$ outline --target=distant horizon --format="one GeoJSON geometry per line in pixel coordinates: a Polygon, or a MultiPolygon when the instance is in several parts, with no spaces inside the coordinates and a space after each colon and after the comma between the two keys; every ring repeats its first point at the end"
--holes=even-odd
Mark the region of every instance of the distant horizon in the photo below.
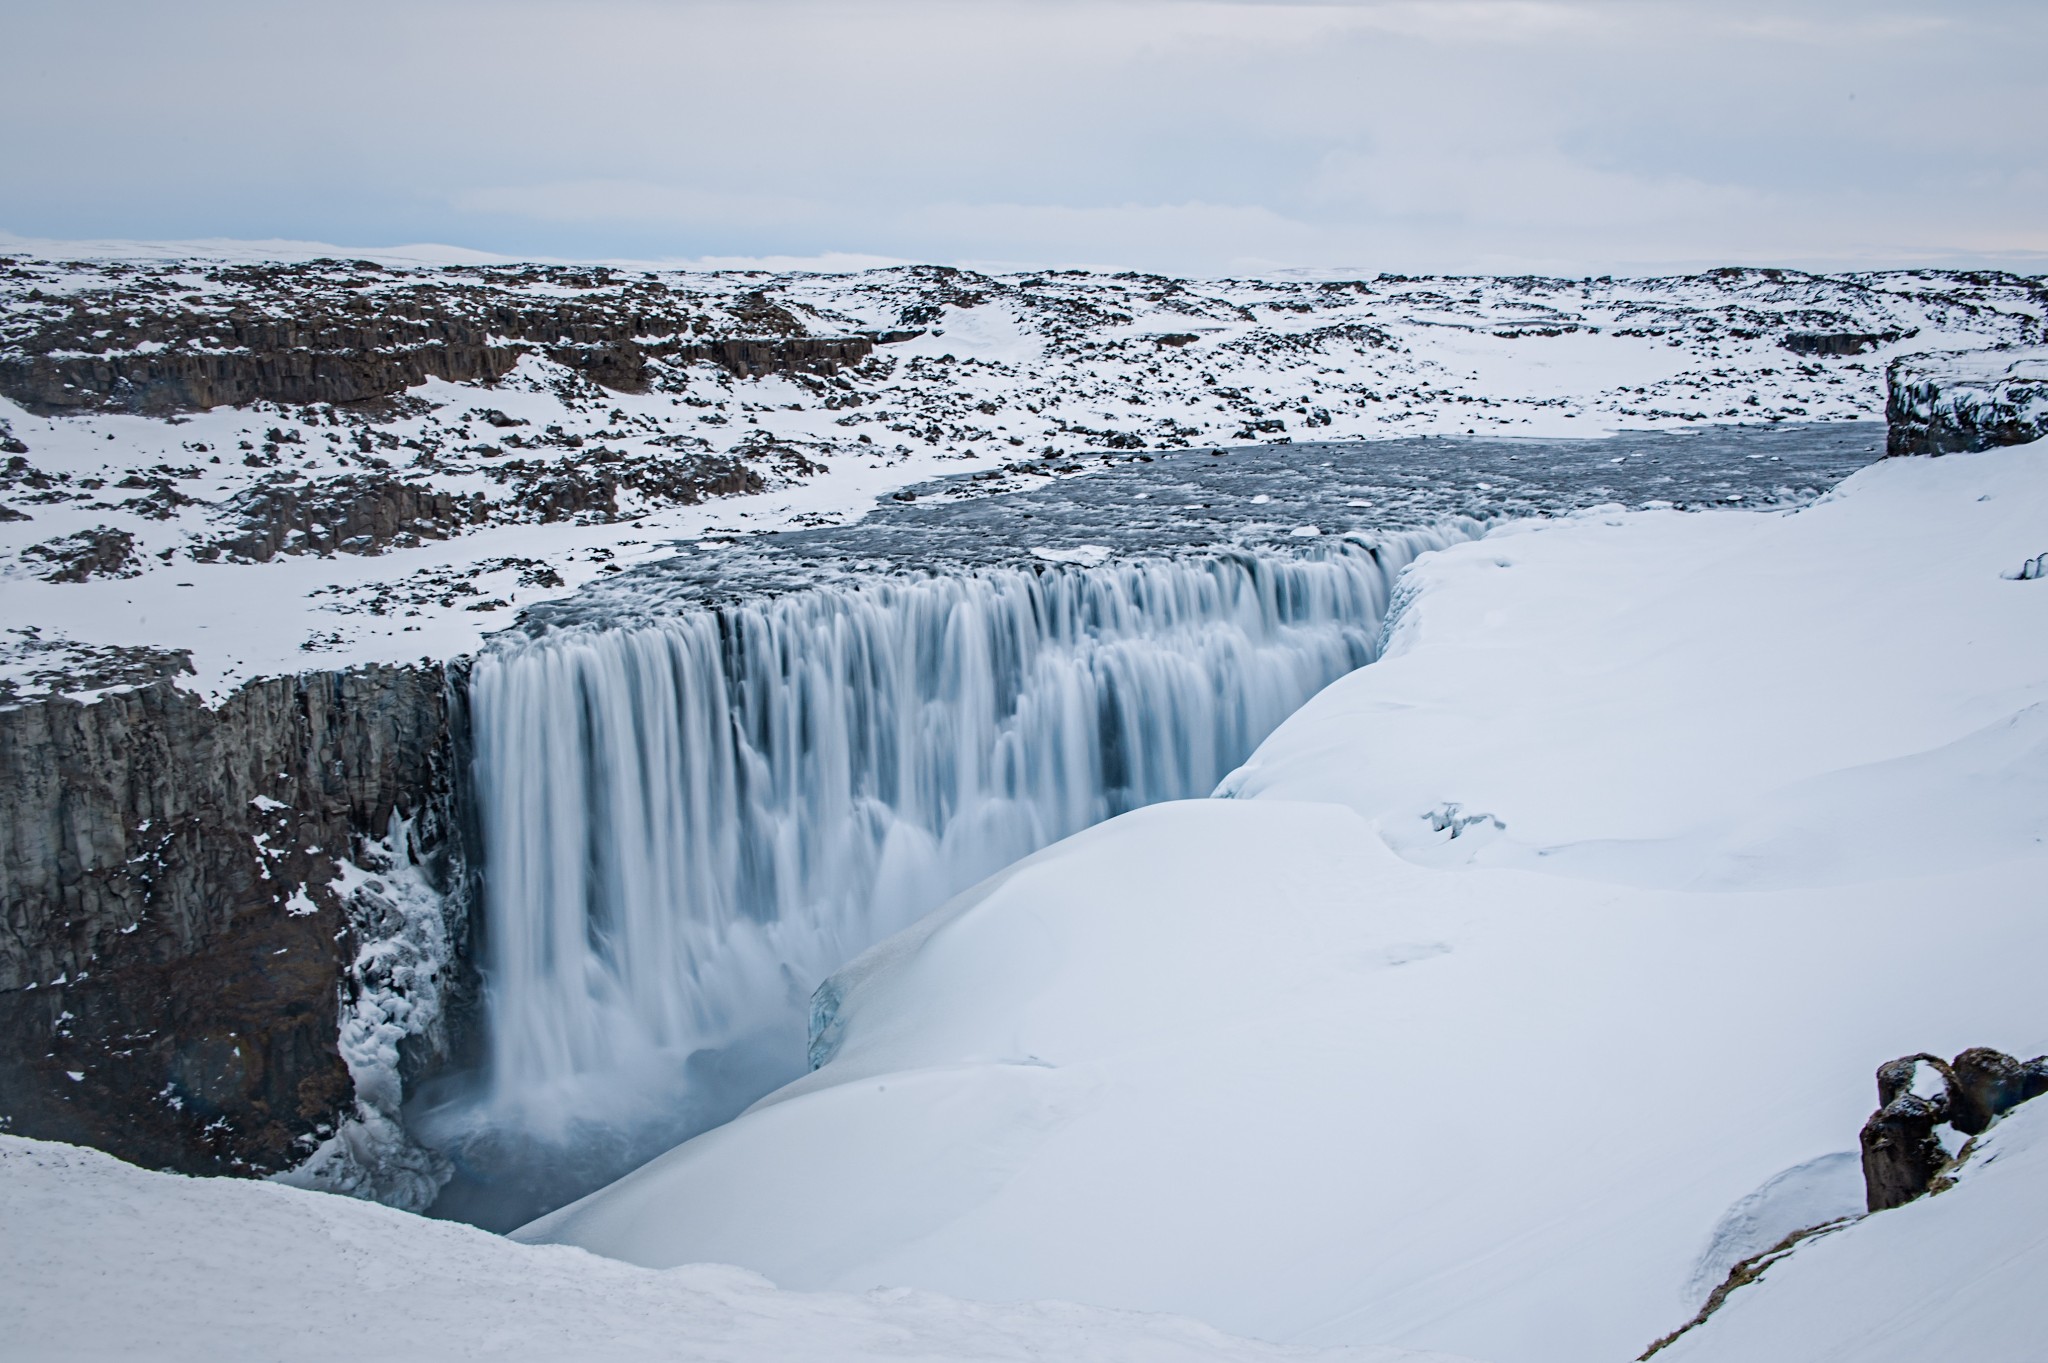
{"type": "Polygon", "coordinates": [[[1708,260],[1641,269],[1507,270],[1403,270],[1387,266],[1323,265],[1274,267],[1263,270],[1200,272],[1160,270],[1114,263],[941,260],[881,257],[831,251],[815,256],[723,256],[693,259],[507,254],[447,242],[413,242],[371,246],[314,240],[215,237],[191,239],[58,238],[28,237],[0,228],[0,255],[44,260],[125,261],[217,260],[227,262],[295,264],[324,260],[367,260],[385,267],[434,268],[527,264],[557,267],[601,267],[620,270],[689,273],[844,274],[917,267],[951,268],[993,276],[1049,271],[1130,272],[1188,279],[1367,279],[1380,275],[1420,278],[1510,278],[1520,276],[1565,280],[1592,278],[1643,280],[1693,276],[1728,269],[1819,275],[1994,271],[2030,278],[2048,278],[2048,254],[2030,255],[2025,263],[1922,261],[1887,264],[1824,265],[1708,260]]]}
{"type": "Polygon", "coordinates": [[[2048,120],[2042,119],[2048,5],[2004,0],[1371,0],[365,0],[347,9],[246,0],[84,0],[64,6],[3,0],[14,133],[0,149],[6,229],[66,241],[432,242],[514,259],[706,263],[903,261],[999,268],[1133,269],[1198,278],[1316,272],[1641,277],[1728,266],[1836,272],[1888,268],[2048,270],[2048,120]]]}

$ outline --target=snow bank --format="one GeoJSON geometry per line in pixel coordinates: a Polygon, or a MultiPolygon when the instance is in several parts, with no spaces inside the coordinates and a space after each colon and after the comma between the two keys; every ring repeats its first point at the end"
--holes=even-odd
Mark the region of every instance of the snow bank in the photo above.
{"type": "Polygon", "coordinates": [[[1658,1355],[1659,1363],[1919,1363],[1929,1359],[1968,1357],[1974,1363],[2028,1363],[2043,1356],[2044,1342],[2038,1307],[2041,1284],[2048,1279],[2048,1103],[2037,1101],[2017,1109],[1986,1134],[1952,1190],[1863,1220],[1852,1227],[1805,1245],[1750,1286],[1732,1294],[1720,1311],[1658,1355]]]}
{"type": "Polygon", "coordinates": [[[2048,823],[2048,592],[2012,570],[2047,547],[2048,451],[2039,446],[1874,467],[1798,514],[1596,514],[1506,531],[1418,563],[1386,659],[1333,685],[1270,739],[1216,800],[1156,806],[1097,827],[1010,868],[856,962],[821,991],[819,1069],[720,1128],[519,1233],[657,1267],[716,1258],[804,1289],[914,1286],[993,1301],[1050,1297],[1185,1314],[1268,1340],[1439,1348],[1505,1363],[1630,1358],[1685,1319],[1727,1254],[1841,1196],[1836,1174],[1871,1103],[1870,1071],[1890,1055],[1984,1044],[2033,1055],[2048,1038],[2035,1006],[2048,823]]]}
{"type": "Polygon", "coordinates": [[[790,1294],[743,1270],[704,1265],[658,1274],[567,1249],[526,1247],[453,1223],[425,1221],[385,1207],[278,1186],[151,1173],[81,1148],[0,1136],[0,1321],[12,1360],[151,1360],[433,1358],[628,1360],[685,1358],[715,1363],[1072,1359],[1079,1363],[1212,1363],[1323,1359],[1353,1363],[1458,1363],[1449,1357],[1387,1351],[1312,1353],[1234,1340],[1198,1323],[1048,1303],[1017,1307],[976,1306],[908,1290],[855,1296],[790,1294]]]}

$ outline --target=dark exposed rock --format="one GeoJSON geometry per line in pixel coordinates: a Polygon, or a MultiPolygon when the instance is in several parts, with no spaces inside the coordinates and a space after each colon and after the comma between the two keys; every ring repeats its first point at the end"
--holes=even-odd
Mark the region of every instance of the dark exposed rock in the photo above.
{"type": "Polygon", "coordinates": [[[2048,348],[2037,348],[1902,357],[1887,366],[1887,455],[1939,455],[2027,443],[2048,436],[2048,348]]]}
{"type": "Polygon", "coordinates": [[[83,644],[67,638],[45,637],[39,627],[25,626],[5,631],[12,639],[0,639],[0,657],[16,674],[14,678],[0,678],[0,705],[11,705],[27,700],[169,681],[194,672],[189,650],[134,645],[126,646],[83,644]]]}
{"type": "Polygon", "coordinates": [[[762,490],[767,485],[761,474],[739,459],[719,456],[646,460],[629,464],[604,462],[601,451],[593,454],[591,463],[571,468],[509,464],[502,470],[515,480],[511,503],[545,523],[589,515],[608,520],[620,514],[616,496],[621,488],[631,489],[651,499],[673,504],[694,505],[707,497],[745,494],[762,490]]]}
{"type": "Polygon", "coordinates": [[[339,1006],[355,944],[350,918],[333,885],[338,861],[406,816],[431,872],[452,889],[462,874],[453,778],[462,719],[459,695],[441,666],[379,667],[252,682],[214,707],[164,681],[83,704],[59,698],[0,711],[0,1130],[97,1146],[137,1163],[198,1173],[268,1173],[295,1163],[346,1114],[353,1086],[337,1048],[339,1006]]]}
{"type": "Polygon", "coordinates": [[[1959,1131],[1969,1135],[1981,1134],[2001,1113],[2048,1090],[2048,1056],[2027,1063],[1990,1048],[1976,1047],[1961,1052],[1952,1063],[1949,1096],[1949,1122],[1959,1131]]]}
{"type": "Polygon", "coordinates": [[[142,571],[135,554],[133,536],[125,531],[102,526],[28,547],[22,551],[22,558],[41,561],[53,569],[43,575],[47,581],[68,583],[83,582],[94,577],[135,577],[142,571]]]}
{"type": "MultiPolygon", "coordinates": [[[[543,523],[564,521],[589,514],[608,521],[617,515],[617,475],[606,469],[560,468],[541,466],[537,472],[518,481],[510,499],[512,505],[532,514],[543,523]]],[[[524,471],[515,467],[507,472],[524,471]]]]}
{"type": "Polygon", "coordinates": [[[375,553],[395,543],[416,543],[422,539],[443,539],[487,519],[487,505],[482,495],[463,497],[382,474],[343,477],[309,484],[277,479],[235,497],[230,509],[242,520],[240,532],[212,543],[202,554],[265,562],[279,553],[375,553]]]}
{"type": "Polygon", "coordinates": [[[866,358],[875,343],[867,336],[816,337],[794,313],[758,292],[742,295],[720,320],[655,281],[620,287],[610,276],[562,274],[555,282],[588,294],[541,301],[513,286],[534,282],[485,269],[444,271],[433,281],[382,279],[374,266],[360,262],[337,274],[334,262],[220,269],[219,278],[246,291],[227,308],[202,306],[142,281],[74,294],[63,304],[41,298],[8,326],[0,354],[0,393],[42,415],[108,408],[156,415],[256,402],[358,404],[389,397],[428,379],[495,382],[529,353],[541,353],[608,388],[641,392],[651,383],[650,359],[682,364],[710,360],[741,376],[778,372],[828,373],[866,358]]]}
{"type": "Polygon", "coordinates": [[[1947,1096],[1922,1097],[1911,1092],[1919,1063],[1927,1062],[1946,1072],[1947,1065],[1934,1056],[1918,1055],[1888,1062],[1877,1071],[1880,1107],[1864,1125],[1860,1137],[1868,1210],[1874,1212],[1900,1205],[1924,1194],[1947,1162],[1947,1154],[1933,1130],[1948,1118],[1947,1096]]]}
{"type": "Polygon", "coordinates": [[[1860,1134],[1868,1210],[1874,1212],[1898,1206],[1945,1185],[1944,1172],[1951,1161],[1933,1130],[1944,1122],[1970,1137],[1983,1133],[1997,1117],[2019,1103],[2048,1092],[2048,1056],[2023,1063],[1991,1048],[1966,1049],[1951,1063],[1924,1053],[1887,1062],[1877,1070],[1879,1109],[1868,1119],[1860,1134]],[[1943,1093],[1927,1097],[1912,1092],[1921,1064],[1929,1065],[1943,1080],[1943,1093]]]}
{"type": "Polygon", "coordinates": [[[1786,335],[1781,343],[1785,349],[1797,354],[1820,356],[1842,356],[1855,355],[1906,338],[1911,332],[1824,332],[1796,331],[1786,335]]]}

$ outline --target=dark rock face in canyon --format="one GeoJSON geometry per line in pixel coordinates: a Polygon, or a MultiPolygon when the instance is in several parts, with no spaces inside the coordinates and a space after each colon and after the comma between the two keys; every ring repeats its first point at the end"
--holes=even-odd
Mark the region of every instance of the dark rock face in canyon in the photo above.
{"type": "Polygon", "coordinates": [[[396,815],[457,916],[466,873],[455,780],[463,713],[458,676],[442,666],[383,666],[253,681],[214,707],[164,680],[83,703],[57,698],[0,710],[0,1130],[91,1145],[143,1164],[195,1173],[267,1174],[299,1162],[349,1112],[354,1093],[336,1042],[358,931],[338,880],[358,848],[389,833],[396,815]]]}
{"type": "Polygon", "coordinates": [[[1887,368],[1888,455],[1940,455],[2026,443],[2048,436],[2048,348],[2035,347],[1902,357],[1887,368]]]}

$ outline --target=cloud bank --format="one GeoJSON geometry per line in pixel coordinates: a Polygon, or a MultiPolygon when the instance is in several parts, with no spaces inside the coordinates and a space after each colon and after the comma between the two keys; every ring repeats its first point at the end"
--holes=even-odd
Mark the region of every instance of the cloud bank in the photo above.
{"type": "Polygon", "coordinates": [[[1208,274],[1286,269],[1602,272],[1756,262],[1826,267],[1912,263],[2048,266],[2048,121],[2040,117],[2048,9],[2037,4],[1687,0],[1393,0],[1387,3],[1229,3],[1180,0],[754,0],[741,4],[614,0],[361,0],[354,4],[4,0],[14,127],[0,150],[0,229],[35,237],[305,238],[368,244],[433,240],[491,252],[559,257],[922,259],[984,264],[1117,266],[1208,274]]]}

